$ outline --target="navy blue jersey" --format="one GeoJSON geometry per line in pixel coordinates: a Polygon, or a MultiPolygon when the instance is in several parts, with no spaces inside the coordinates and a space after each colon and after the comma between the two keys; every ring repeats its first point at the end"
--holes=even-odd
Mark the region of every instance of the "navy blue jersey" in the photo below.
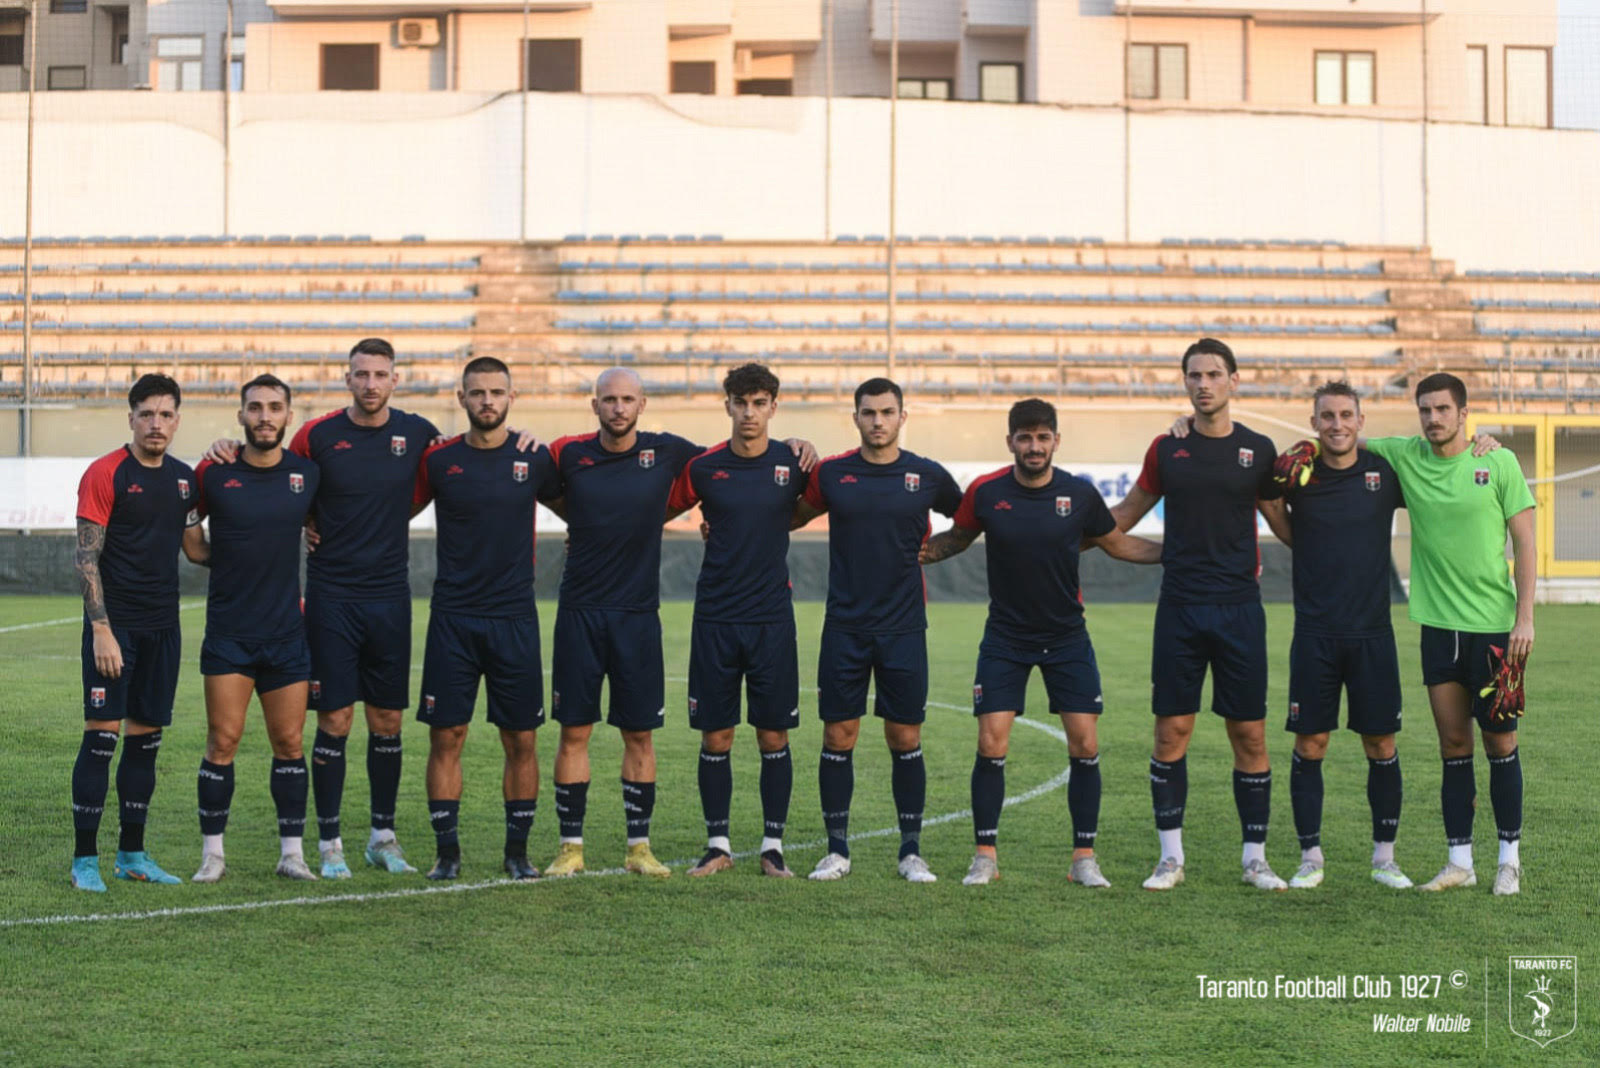
{"type": "Polygon", "coordinates": [[[699,503],[710,528],[696,590],[694,617],[706,622],[761,623],[792,619],[792,596],[787,566],[790,525],[795,502],[804,492],[808,477],[799,469],[796,455],[787,444],[772,441],[758,457],[741,457],[723,442],[689,461],[674,485],[667,507],[675,513],[699,503]]]}
{"type": "Polygon", "coordinates": [[[569,540],[559,597],[563,607],[655,611],[659,608],[659,575],[662,533],[671,487],[690,459],[702,452],[701,447],[673,434],[639,431],[632,449],[614,454],[601,447],[597,433],[559,438],[549,447],[561,479],[569,540]]]}
{"type": "Polygon", "coordinates": [[[178,556],[185,526],[200,522],[195,509],[199,486],[192,468],[165,454],[158,467],[144,467],[126,445],[92,462],[79,482],[77,516],[107,529],[99,564],[108,619],[116,628],[159,629],[178,625],[178,556]]]}
{"type": "Polygon", "coordinates": [[[1161,599],[1176,604],[1231,604],[1258,600],[1260,560],[1256,521],[1256,501],[1281,497],[1281,489],[1271,477],[1277,450],[1270,439],[1235,422],[1229,436],[1214,439],[1195,432],[1182,439],[1165,434],[1155,439],[1147,452],[1137,486],[1159,497],[1166,496],[1162,561],[1164,568],[1161,599]]]}
{"type": "Polygon", "coordinates": [[[232,463],[216,464],[203,460],[195,472],[199,490],[198,513],[210,519],[211,562],[207,610],[206,636],[272,642],[303,634],[300,581],[302,530],[321,478],[316,463],[284,450],[279,463],[269,469],[250,466],[241,455],[232,463]]]}
{"type": "Polygon", "coordinates": [[[409,596],[408,571],[408,530],[414,486],[422,455],[439,431],[423,417],[391,408],[386,424],[376,427],[359,426],[341,409],[303,424],[288,449],[317,463],[323,475],[313,514],[321,541],[307,560],[307,588],[340,599],[375,600],[409,596]]]}
{"type": "Polygon", "coordinates": [[[1308,485],[1291,487],[1285,492],[1293,538],[1293,578],[1296,628],[1309,633],[1342,637],[1381,635],[1392,630],[1390,604],[1391,534],[1394,512],[1405,505],[1400,482],[1393,468],[1381,457],[1362,448],[1353,467],[1333,470],[1318,459],[1308,485]]]}
{"type": "Polygon", "coordinates": [[[494,449],[474,448],[459,435],[426,450],[416,478],[415,503],[435,502],[437,530],[436,547],[437,570],[431,602],[432,610],[490,617],[525,618],[535,615],[534,590],[535,521],[538,500],[550,500],[560,492],[550,451],[519,452],[511,436],[494,449]]]}
{"type": "Polygon", "coordinates": [[[926,629],[926,588],[917,556],[930,531],[929,511],[952,517],[962,501],[961,488],[940,464],[903,449],[891,464],[870,464],[857,449],[825,460],[813,471],[804,498],[816,510],[829,513],[829,544],[830,566],[826,616],[828,624],[849,630],[885,634],[926,629]]]}
{"type": "Polygon", "coordinates": [[[954,519],[956,527],[985,534],[987,545],[987,575],[990,599],[987,632],[1027,647],[1054,646],[1081,632],[1084,624],[1078,562],[1082,540],[1112,533],[1116,524],[1097,489],[1090,483],[1055,468],[1049,484],[1035,488],[1023,486],[1008,467],[976,479],[967,489],[954,519]]]}

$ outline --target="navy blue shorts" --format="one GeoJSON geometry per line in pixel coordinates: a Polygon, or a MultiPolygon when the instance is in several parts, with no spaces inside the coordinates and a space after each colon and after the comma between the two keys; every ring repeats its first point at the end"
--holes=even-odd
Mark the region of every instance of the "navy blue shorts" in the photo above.
{"type": "Polygon", "coordinates": [[[1348,729],[1364,735],[1389,735],[1401,730],[1402,691],[1397,654],[1392,632],[1364,637],[1341,637],[1296,631],[1291,644],[1289,698],[1287,730],[1300,734],[1320,734],[1337,730],[1341,690],[1346,694],[1348,729]]]}
{"type": "Polygon", "coordinates": [[[274,641],[241,640],[207,635],[202,644],[200,662],[202,675],[238,674],[254,679],[257,693],[265,693],[310,679],[310,655],[303,635],[274,641]]]}
{"type": "Polygon", "coordinates": [[[875,715],[897,723],[920,724],[925,721],[928,684],[928,667],[925,632],[921,630],[887,634],[850,631],[824,624],[818,666],[819,715],[825,723],[860,719],[865,713],[868,685],[875,684],[875,715]]]}
{"type": "Polygon", "coordinates": [[[1492,720],[1488,714],[1495,696],[1481,696],[1480,691],[1492,682],[1496,669],[1491,645],[1504,651],[1508,643],[1508,632],[1491,634],[1449,630],[1422,625],[1420,643],[1424,686],[1431,686],[1454,682],[1466,688],[1472,699],[1472,714],[1483,731],[1489,733],[1505,733],[1517,730],[1518,718],[1500,721],[1492,720]]]}
{"type": "Polygon", "coordinates": [[[181,632],[179,626],[150,630],[111,627],[120,648],[123,662],[121,675],[114,679],[101,676],[95,668],[91,624],[85,619],[82,636],[82,673],[85,720],[107,721],[129,719],[156,727],[170,726],[181,659],[181,632]]]}
{"type": "Polygon", "coordinates": [[[608,724],[627,731],[648,731],[660,728],[664,722],[665,690],[661,627],[658,613],[559,607],[553,634],[552,716],[561,725],[578,726],[599,722],[602,681],[609,680],[608,724]]]}
{"type": "Polygon", "coordinates": [[[991,635],[986,628],[980,647],[973,688],[974,715],[1009,711],[1024,715],[1027,684],[1033,667],[1038,666],[1045,684],[1050,710],[1059,713],[1090,713],[1098,715],[1103,709],[1100,677],[1092,644],[1086,631],[1058,645],[1028,648],[991,635]]]}
{"type": "Polygon", "coordinates": [[[1265,720],[1268,670],[1265,615],[1260,601],[1219,605],[1176,604],[1160,601],[1157,608],[1152,646],[1152,711],[1159,716],[1198,714],[1207,668],[1211,670],[1213,687],[1212,711],[1226,718],[1241,721],[1265,720]]]}
{"type": "Polygon", "coordinates": [[[537,615],[520,618],[494,618],[434,611],[429,617],[422,682],[422,701],[416,719],[432,727],[452,727],[470,723],[476,703],[481,679],[487,688],[489,723],[506,730],[534,730],[544,722],[543,680],[537,615]]]}
{"type": "Polygon", "coordinates": [[[376,708],[398,710],[408,706],[411,641],[411,602],[409,597],[378,601],[345,601],[309,590],[305,602],[305,622],[312,663],[310,707],[320,713],[348,708],[360,700],[376,708]]]}
{"type": "Polygon", "coordinates": [[[690,727],[703,732],[733,728],[740,722],[740,680],[745,682],[748,723],[765,730],[791,730],[798,727],[798,657],[795,625],[792,616],[784,621],[742,624],[694,620],[692,628],[688,707],[690,727]]]}

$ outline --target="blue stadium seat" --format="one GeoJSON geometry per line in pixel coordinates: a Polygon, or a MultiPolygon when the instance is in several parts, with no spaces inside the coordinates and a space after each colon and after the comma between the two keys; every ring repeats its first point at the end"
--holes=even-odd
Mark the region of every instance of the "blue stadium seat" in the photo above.
{"type": "Polygon", "coordinates": [[[714,233],[700,235],[698,240],[701,242],[720,242],[724,240],[723,235],[714,233]]]}

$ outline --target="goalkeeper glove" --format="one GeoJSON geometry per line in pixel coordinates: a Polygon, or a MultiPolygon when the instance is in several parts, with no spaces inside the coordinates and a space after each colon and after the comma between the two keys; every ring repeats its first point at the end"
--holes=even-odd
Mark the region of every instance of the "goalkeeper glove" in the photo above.
{"type": "Polygon", "coordinates": [[[1513,665],[1499,646],[1490,646],[1493,662],[1497,663],[1495,673],[1489,684],[1480,691],[1480,697],[1494,696],[1489,711],[1490,720],[1498,722],[1510,720],[1523,716],[1525,708],[1524,673],[1522,665],[1513,665]]]}
{"type": "Polygon", "coordinates": [[[1315,461],[1320,452],[1319,442],[1313,440],[1303,440],[1291,446],[1275,460],[1273,471],[1275,482],[1285,486],[1305,486],[1311,478],[1315,461]]]}

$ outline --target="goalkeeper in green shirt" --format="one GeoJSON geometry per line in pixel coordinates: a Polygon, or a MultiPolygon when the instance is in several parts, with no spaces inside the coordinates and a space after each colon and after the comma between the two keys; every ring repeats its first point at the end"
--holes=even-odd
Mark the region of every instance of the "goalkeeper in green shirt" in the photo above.
{"type": "Polygon", "coordinates": [[[1523,710],[1522,672],[1534,641],[1533,608],[1536,577],[1533,499],[1514,454],[1505,448],[1474,458],[1466,432],[1467,396],[1460,378],[1437,372],[1417,384],[1416,400],[1423,436],[1370,439],[1365,446],[1388,461],[1399,475],[1412,525],[1410,618],[1421,626],[1421,658],[1444,765],[1440,799],[1449,850],[1448,864],[1421,890],[1436,891],[1477,884],[1472,855],[1475,794],[1473,719],[1477,720],[1489,761],[1491,800],[1500,843],[1494,894],[1517,894],[1520,884],[1519,849],[1524,788],[1515,728],[1523,710]],[[1508,575],[1504,548],[1509,531],[1515,565],[1508,575]]]}

